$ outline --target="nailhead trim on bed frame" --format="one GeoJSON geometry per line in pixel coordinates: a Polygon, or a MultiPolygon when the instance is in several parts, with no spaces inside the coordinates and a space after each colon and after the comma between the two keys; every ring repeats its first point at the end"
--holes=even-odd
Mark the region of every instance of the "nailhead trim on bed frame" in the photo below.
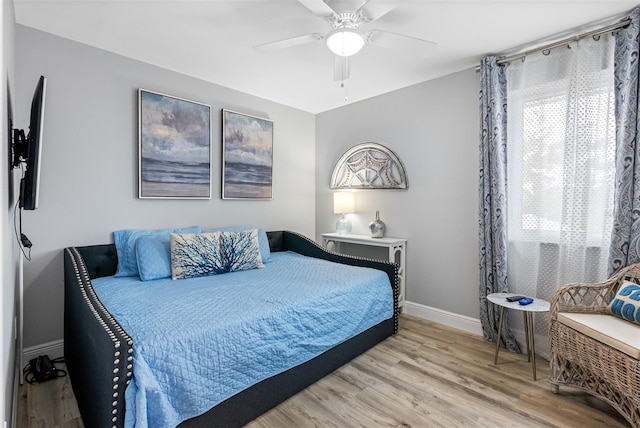
{"type": "Polygon", "coordinates": [[[118,383],[120,379],[118,375],[119,371],[117,365],[120,361],[121,351],[120,352],[121,343],[103,317],[105,316],[118,333],[125,337],[128,348],[127,353],[127,357],[126,386],[130,383],[132,375],[133,345],[133,341],[130,337],[105,308],[95,293],[92,284],[82,257],[76,248],[67,249],[71,256],[70,258],[74,268],[75,274],[78,280],[83,297],[94,316],[99,323],[112,340],[114,344],[113,395],[112,409],[113,419],[112,417],[113,428],[117,428],[118,417],[117,400],[118,396],[125,391],[120,391],[120,387],[118,383]],[[102,314],[96,310],[96,306],[101,310],[102,314]]]}
{"type": "Polygon", "coordinates": [[[399,327],[399,308],[398,304],[399,294],[399,267],[397,263],[394,263],[387,260],[382,260],[340,253],[324,248],[314,241],[307,237],[296,232],[290,232],[288,232],[299,237],[307,241],[322,250],[333,255],[354,259],[371,262],[381,263],[394,266],[394,276],[395,280],[392,286],[394,303],[394,334],[397,334],[399,327]]]}

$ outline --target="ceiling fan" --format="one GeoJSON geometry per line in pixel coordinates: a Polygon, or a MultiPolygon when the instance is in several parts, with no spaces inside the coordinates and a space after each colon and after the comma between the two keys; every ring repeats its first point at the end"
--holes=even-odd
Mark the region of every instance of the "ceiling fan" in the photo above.
{"type": "Polygon", "coordinates": [[[393,10],[396,6],[385,2],[378,2],[367,0],[297,0],[312,12],[328,22],[330,30],[327,34],[317,33],[307,34],[254,46],[256,50],[265,51],[281,49],[324,40],[327,47],[335,54],[334,69],[334,81],[344,81],[350,76],[350,66],[349,57],[360,51],[366,43],[390,49],[404,47],[421,50],[427,50],[435,47],[438,43],[410,36],[377,29],[363,31],[362,27],[380,18],[393,10]]]}

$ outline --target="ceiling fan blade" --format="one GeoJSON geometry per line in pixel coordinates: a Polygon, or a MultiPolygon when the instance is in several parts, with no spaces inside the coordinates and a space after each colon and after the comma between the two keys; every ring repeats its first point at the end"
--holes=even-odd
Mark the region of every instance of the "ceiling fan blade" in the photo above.
{"type": "Polygon", "coordinates": [[[380,30],[372,30],[366,33],[366,41],[376,46],[392,49],[397,48],[404,48],[413,49],[415,53],[425,53],[437,47],[437,43],[435,42],[406,35],[380,30]]]}
{"type": "Polygon", "coordinates": [[[361,7],[362,14],[366,22],[371,22],[379,19],[390,12],[397,6],[388,2],[381,2],[369,1],[361,7]]]}
{"type": "Polygon", "coordinates": [[[334,81],[343,81],[348,79],[350,75],[350,64],[349,57],[345,56],[335,55],[334,58],[334,81]]]}
{"type": "Polygon", "coordinates": [[[254,49],[263,52],[268,52],[280,49],[288,48],[304,44],[310,43],[324,39],[324,35],[319,33],[311,33],[313,34],[308,34],[285,39],[281,40],[253,46],[254,49]]]}
{"type": "Polygon", "coordinates": [[[344,12],[355,12],[361,9],[369,0],[323,0],[333,12],[337,14],[344,12]]]}
{"type": "Polygon", "coordinates": [[[323,17],[327,17],[332,16],[335,12],[325,1],[321,0],[297,0],[307,8],[313,13],[319,16],[323,17]]]}

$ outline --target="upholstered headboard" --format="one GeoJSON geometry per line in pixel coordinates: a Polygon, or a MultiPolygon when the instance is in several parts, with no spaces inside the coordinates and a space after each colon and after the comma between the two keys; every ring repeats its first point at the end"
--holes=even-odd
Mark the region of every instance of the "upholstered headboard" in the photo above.
{"type": "MultiPolygon", "coordinates": [[[[103,244],[99,245],[76,247],[84,260],[90,278],[96,278],[115,275],[118,263],[118,258],[115,244],[103,244]]],[[[267,232],[268,239],[271,252],[284,251],[284,231],[275,231],[271,232],[267,232]]]]}

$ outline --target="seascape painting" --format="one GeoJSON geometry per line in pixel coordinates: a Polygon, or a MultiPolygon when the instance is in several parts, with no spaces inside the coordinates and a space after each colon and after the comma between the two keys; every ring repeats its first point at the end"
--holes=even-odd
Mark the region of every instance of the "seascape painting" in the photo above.
{"type": "Polygon", "coordinates": [[[223,110],[223,162],[222,199],[272,199],[273,144],[273,121],[227,110],[223,110]]]}
{"type": "Polygon", "coordinates": [[[186,198],[209,199],[211,195],[211,106],[140,89],[139,94],[139,198],[186,198]]]}

